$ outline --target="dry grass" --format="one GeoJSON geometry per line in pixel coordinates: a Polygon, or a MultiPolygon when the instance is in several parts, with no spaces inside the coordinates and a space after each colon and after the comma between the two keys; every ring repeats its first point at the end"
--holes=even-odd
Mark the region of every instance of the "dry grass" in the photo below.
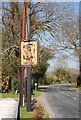
{"type": "Polygon", "coordinates": [[[35,110],[34,109],[33,113],[32,117],[33,115],[33,120],[42,120],[44,116],[45,112],[44,114],[44,107],[40,104],[35,104],[34,108],[35,110]]]}

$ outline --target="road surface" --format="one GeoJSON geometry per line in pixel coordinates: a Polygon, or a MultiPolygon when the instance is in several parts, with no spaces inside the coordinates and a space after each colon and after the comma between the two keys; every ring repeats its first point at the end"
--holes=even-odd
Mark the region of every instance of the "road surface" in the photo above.
{"type": "Polygon", "coordinates": [[[79,92],[76,92],[72,90],[73,85],[63,85],[59,86],[53,86],[45,87],[44,91],[44,95],[54,115],[54,118],[79,118],[79,92]]]}

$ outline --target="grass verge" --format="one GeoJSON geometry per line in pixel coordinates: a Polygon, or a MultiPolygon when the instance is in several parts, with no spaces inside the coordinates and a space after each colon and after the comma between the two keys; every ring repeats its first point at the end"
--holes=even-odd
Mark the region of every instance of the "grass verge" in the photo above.
{"type": "MultiPolygon", "coordinates": [[[[31,120],[33,119],[33,113],[35,110],[31,111],[33,112],[29,112],[26,111],[26,107],[22,108],[21,106],[20,111],[20,119],[22,120],[23,118],[23,120],[25,119],[28,120],[26,119],[31,120]]],[[[49,113],[48,115],[47,111],[44,111],[44,115],[45,113],[44,118],[49,118],[49,113]]]]}
{"type": "Polygon", "coordinates": [[[78,88],[73,88],[73,90],[78,91],[80,90],[81,92],[81,87],[76,87],[78,88]]]}
{"type": "Polygon", "coordinates": [[[1,93],[0,96],[0,98],[18,98],[19,96],[19,94],[16,95],[16,93],[15,95],[13,91],[10,91],[6,93],[1,93]]]}
{"type": "Polygon", "coordinates": [[[33,94],[32,97],[35,98],[39,96],[43,95],[43,90],[41,89],[37,89],[39,90],[33,90],[33,94]]]}
{"type": "Polygon", "coordinates": [[[79,90],[81,90],[81,87],[79,87],[79,90]]]}
{"type": "MultiPolygon", "coordinates": [[[[10,91],[6,93],[0,93],[0,98],[10,98],[8,97],[13,98],[19,98],[19,94],[14,94],[14,92],[12,91],[10,91]]],[[[41,89],[42,90],[39,89],[37,90],[33,90],[34,95],[33,93],[32,97],[34,98],[42,95],[43,94],[43,90],[41,89]]]]}
{"type": "Polygon", "coordinates": [[[20,116],[21,120],[23,118],[29,118],[27,119],[31,118],[30,119],[32,118],[32,113],[34,112],[28,112],[26,111],[26,107],[22,108],[21,106],[20,111],[20,116]]]}

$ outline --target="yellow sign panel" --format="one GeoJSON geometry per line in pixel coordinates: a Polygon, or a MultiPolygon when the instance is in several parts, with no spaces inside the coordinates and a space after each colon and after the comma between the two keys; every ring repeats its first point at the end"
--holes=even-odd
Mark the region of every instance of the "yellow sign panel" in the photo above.
{"type": "Polygon", "coordinates": [[[37,42],[36,41],[32,41],[30,42],[21,42],[21,65],[36,65],[37,63],[37,42]]]}

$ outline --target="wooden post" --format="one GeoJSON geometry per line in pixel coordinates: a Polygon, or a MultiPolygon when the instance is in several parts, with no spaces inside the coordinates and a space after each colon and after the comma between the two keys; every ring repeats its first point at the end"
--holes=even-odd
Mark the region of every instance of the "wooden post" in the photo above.
{"type": "MultiPolygon", "coordinates": [[[[20,106],[23,106],[23,102],[24,90],[24,66],[21,66],[20,70],[21,68],[20,73],[21,71],[21,78],[20,91],[20,106]]],[[[23,15],[22,28],[22,40],[23,42],[26,38],[26,4],[25,0],[24,1],[23,11],[23,15]]]]}
{"type": "MultiPolygon", "coordinates": [[[[26,74],[27,72],[26,76],[27,74],[26,79],[27,77],[26,82],[26,108],[29,113],[31,110],[31,78],[32,70],[32,66],[30,65],[31,66],[26,66],[26,74]]],[[[31,32],[30,29],[30,8],[31,2],[29,2],[29,4],[27,8],[27,39],[29,42],[31,38],[30,33],[31,32]]]]}

